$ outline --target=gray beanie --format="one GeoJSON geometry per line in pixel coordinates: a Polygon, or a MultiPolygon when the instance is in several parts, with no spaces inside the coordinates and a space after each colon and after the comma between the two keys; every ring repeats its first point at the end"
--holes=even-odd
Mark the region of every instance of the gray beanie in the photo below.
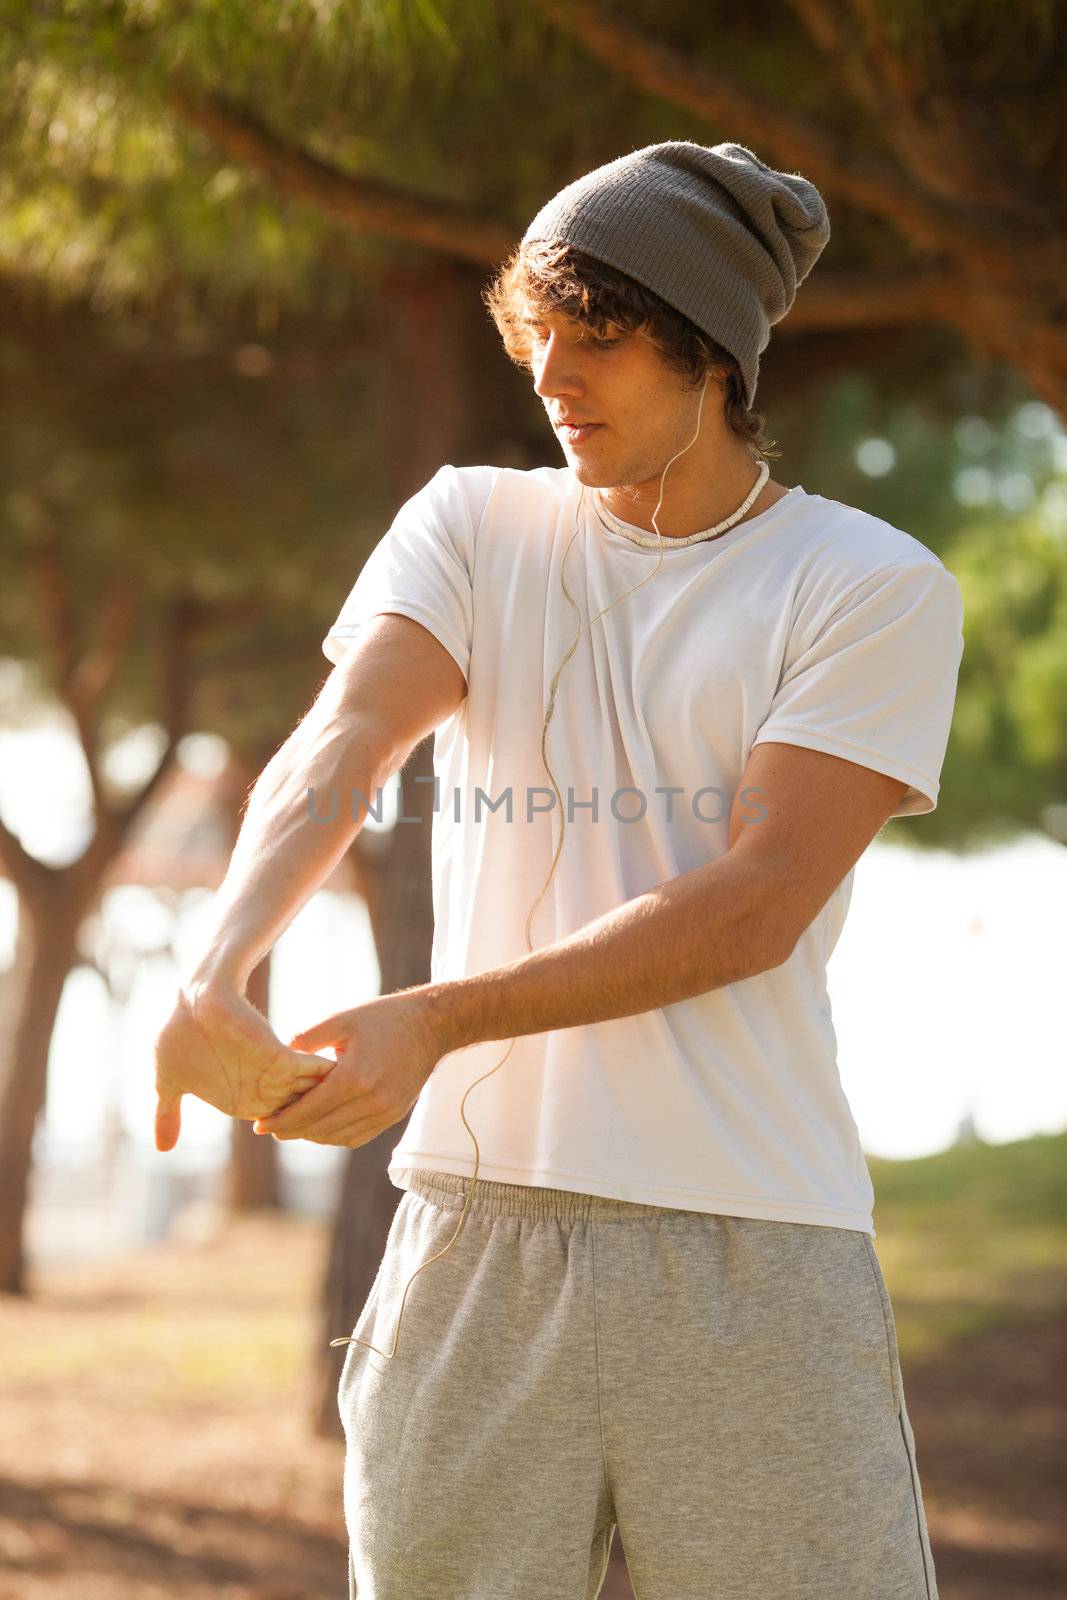
{"type": "Polygon", "coordinates": [[[728,142],[709,147],[685,141],[666,141],[624,155],[571,182],[543,206],[524,233],[522,243],[564,242],[618,269],[658,295],[736,357],[742,370],[749,409],[755,397],[760,355],[770,340],[770,327],[787,315],[798,289],[830,238],[827,209],[816,187],[804,177],[770,169],[743,145],[728,142]]]}

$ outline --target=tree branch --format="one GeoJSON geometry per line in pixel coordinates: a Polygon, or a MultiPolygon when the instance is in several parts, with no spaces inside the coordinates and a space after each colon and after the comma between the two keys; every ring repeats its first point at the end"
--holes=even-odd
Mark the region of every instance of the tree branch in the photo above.
{"type": "Polygon", "coordinates": [[[958,274],[951,267],[936,268],[884,275],[863,272],[814,275],[805,282],[803,294],[798,296],[782,325],[784,332],[828,331],[888,325],[904,326],[955,319],[951,314],[959,303],[960,289],[958,274]]]}
{"type": "Polygon", "coordinates": [[[154,797],[176,761],[177,746],[187,730],[189,705],[191,697],[191,642],[208,613],[202,603],[191,595],[180,595],[171,604],[167,613],[162,657],[161,720],[167,736],[164,750],[150,777],[134,796],[118,804],[102,802],[96,811],[96,829],[92,841],[74,865],[82,882],[96,885],[107,866],[124,844],[134,824],[154,797]]]}
{"type": "Polygon", "coordinates": [[[92,705],[96,704],[113,679],[131,628],[136,587],[131,576],[126,574],[116,578],[110,587],[104,603],[100,643],[82,657],[75,670],[74,679],[79,696],[92,705]]]}
{"type": "Polygon", "coordinates": [[[47,891],[56,870],[39,861],[27,851],[17,836],[0,819],[0,860],[20,899],[24,900],[31,906],[39,905],[47,891]]]}
{"type": "Polygon", "coordinates": [[[77,623],[70,597],[59,543],[54,525],[46,541],[32,552],[29,563],[38,587],[45,633],[54,661],[60,693],[74,723],[89,774],[95,809],[99,809],[105,804],[98,764],[98,740],[93,700],[87,692],[79,669],[81,656],[77,623]]]}
{"type": "MultiPolygon", "coordinates": [[[[690,59],[631,25],[608,16],[584,0],[537,0],[548,17],[576,36],[595,58],[641,89],[708,122],[733,126],[739,136],[775,150],[776,158],[794,170],[802,170],[823,188],[892,223],[912,242],[926,251],[943,251],[966,262],[970,271],[1013,281],[1018,277],[1018,220],[979,214],[972,208],[952,208],[923,194],[889,163],[846,149],[814,123],[784,108],[778,101],[690,59]]],[[[1052,271],[1060,243],[1043,218],[1033,226],[1044,235],[1032,245],[1052,271]]]]}
{"type": "Polygon", "coordinates": [[[788,0],[792,11],[826,61],[827,66],[870,119],[912,180],[927,192],[956,207],[967,207],[979,196],[984,204],[1008,211],[1032,225],[1040,225],[1044,214],[1033,197],[1020,188],[1017,172],[991,138],[991,129],[984,118],[971,114],[974,107],[948,84],[949,63],[935,90],[920,79],[890,39],[884,15],[872,0],[847,0],[854,27],[850,30],[840,8],[832,8],[823,0],[788,0]]]}
{"type": "Polygon", "coordinates": [[[228,104],[220,95],[203,95],[180,85],[168,90],[168,102],[186,123],[204,133],[226,155],[264,174],[278,191],[313,206],[349,227],[428,248],[438,253],[481,265],[499,262],[517,242],[509,225],[451,202],[402,193],[377,180],[350,176],[310,153],[286,143],[253,116],[228,104]]]}
{"type": "Polygon", "coordinates": [[[172,601],[167,613],[162,661],[161,719],[166,735],[164,751],[153,773],[137,794],[116,811],[115,818],[122,838],[152,799],[169,771],[176,757],[177,746],[188,730],[189,712],[192,694],[192,641],[210,615],[208,608],[192,595],[180,595],[172,601]]]}

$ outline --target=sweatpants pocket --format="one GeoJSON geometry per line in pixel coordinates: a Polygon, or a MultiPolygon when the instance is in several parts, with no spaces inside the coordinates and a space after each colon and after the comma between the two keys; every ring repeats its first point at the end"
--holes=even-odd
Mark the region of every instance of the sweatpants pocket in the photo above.
{"type": "Polygon", "coordinates": [[[862,1235],[872,1273],[881,1304],[886,1337],[888,1372],[894,1410],[899,1413],[903,1404],[903,1389],[894,1316],[888,1290],[880,1264],[869,1233],[864,1231],[862,1235]]]}
{"type": "Polygon", "coordinates": [[[897,1416],[909,1463],[917,1526],[925,1580],[927,1600],[939,1600],[932,1555],[916,1458],[914,1437],[905,1405],[903,1401],[897,1416]]]}

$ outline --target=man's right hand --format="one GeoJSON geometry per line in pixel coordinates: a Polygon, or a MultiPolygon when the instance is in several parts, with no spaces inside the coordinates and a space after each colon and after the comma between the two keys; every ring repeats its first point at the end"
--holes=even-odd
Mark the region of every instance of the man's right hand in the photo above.
{"type": "Polygon", "coordinates": [[[184,1093],[192,1093],[230,1116],[252,1121],[292,1103],[334,1070],[336,1062],[285,1047],[274,1033],[265,1017],[234,987],[216,982],[193,982],[179,990],[175,1008],[155,1042],[156,1099],[155,1140],[158,1151],[169,1151],[177,1144],[181,1129],[181,1100],[184,1093]]]}

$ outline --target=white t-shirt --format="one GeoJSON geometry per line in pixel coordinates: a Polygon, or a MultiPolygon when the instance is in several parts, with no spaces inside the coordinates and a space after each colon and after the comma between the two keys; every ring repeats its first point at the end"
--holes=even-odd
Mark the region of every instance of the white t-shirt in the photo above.
{"type": "MultiPolygon", "coordinates": [[[[961,590],[931,550],[885,520],[796,486],[763,513],[708,541],[666,546],[657,573],[585,632],[561,676],[546,748],[567,815],[562,857],[530,927],[534,950],[564,937],[626,901],[725,853],[731,804],[753,744],[770,740],[822,750],[908,782],[895,817],[934,810],[963,649],[961,590]]],[[[464,1112],[479,1141],[479,1177],[706,1212],[873,1230],[871,1178],[839,1076],[825,969],[849,905],[854,868],[777,968],[637,1015],[518,1037],[503,1067],[471,1092],[464,1112]]],[[[579,535],[570,544],[581,485],[569,468],[444,467],[404,504],[365,564],[322,646],[335,663],[368,616],[395,611],[419,620],[445,646],[466,675],[468,697],[434,735],[432,982],[457,979],[525,956],[525,917],[547,878],[560,831],[560,810],[541,758],[541,732],[553,676],[580,626],[647,575],[658,556],[623,533],[648,532],[598,514],[596,491],[586,489],[579,535]]],[[[411,1167],[471,1175],[475,1148],[459,1114],[464,1091],[503,1057],[507,1040],[459,1048],[437,1063],[391,1154],[389,1177],[401,1189],[411,1167]]]]}

